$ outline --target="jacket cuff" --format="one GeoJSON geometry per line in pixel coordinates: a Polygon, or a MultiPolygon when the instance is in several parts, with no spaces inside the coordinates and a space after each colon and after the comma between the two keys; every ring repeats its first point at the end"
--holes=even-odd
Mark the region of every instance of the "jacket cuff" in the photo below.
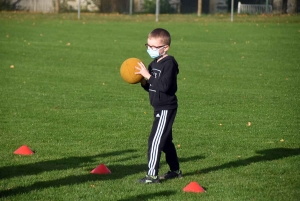
{"type": "Polygon", "coordinates": [[[155,78],[154,78],[152,75],[148,81],[147,79],[147,83],[152,84],[155,78]]]}

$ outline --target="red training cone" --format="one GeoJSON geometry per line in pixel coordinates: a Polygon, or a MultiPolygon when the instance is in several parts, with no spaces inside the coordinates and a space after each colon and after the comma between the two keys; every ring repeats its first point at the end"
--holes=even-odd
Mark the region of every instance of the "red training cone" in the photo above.
{"type": "Polygon", "coordinates": [[[205,189],[204,189],[196,182],[193,182],[189,183],[184,189],[183,187],[183,191],[187,192],[191,192],[198,193],[206,192],[205,189]]]}
{"type": "Polygon", "coordinates": [[[22,146],[16,150],[15,149],[14,154],[25,155],[31,155],[35,153],[28,147],[29,146],[24,145],[22,146]]]}
{"type": "Polygon", "coordinates": [[[110,174],[111,172],[104,164],[100,164],[100,165],[96,167],[96,168],[91,171],[92,174],[110,174]]]}

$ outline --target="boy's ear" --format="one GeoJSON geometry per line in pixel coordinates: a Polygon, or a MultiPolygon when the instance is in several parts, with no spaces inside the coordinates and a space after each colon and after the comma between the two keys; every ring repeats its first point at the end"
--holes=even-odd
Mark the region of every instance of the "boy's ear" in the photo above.
{"type": "Polygon", "coordinates": [[[165,50],[166,53],[168,51],[170,46],[168,45],[166,45],[165,50]]]}

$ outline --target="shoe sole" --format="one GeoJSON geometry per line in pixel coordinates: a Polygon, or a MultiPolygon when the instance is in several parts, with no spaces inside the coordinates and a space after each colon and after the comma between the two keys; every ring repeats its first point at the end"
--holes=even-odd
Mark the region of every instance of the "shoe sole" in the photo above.
{"type": "Polygon", "coordinates": [[[144,182],[139,181],[141,180],[137,180],[137,183],[144,184],[159,184],[162,182],[159,181],[155,182],[148,180],[151,182],[147,182],[147,180],[144,182]]]}
{"type": "Polygon", "coordinates": [[[161,182],[142,182],[138,181],[138,183],[143,184],[161,184],[161,182]]]}
{"type": "Polygon", "coordinates": [[[184,177],[181,175],[178,176],[170,178],[166,178],[162,176],[158,178],[161,180],[166,180],[173,179],[177,179],[175,178],[180,179],[184,177]]]}

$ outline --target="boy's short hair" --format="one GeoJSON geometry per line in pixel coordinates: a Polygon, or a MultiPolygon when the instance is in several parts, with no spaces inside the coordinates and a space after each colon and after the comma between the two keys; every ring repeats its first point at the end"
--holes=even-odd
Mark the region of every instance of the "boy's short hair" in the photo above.
{"type": "Polygon", "coordinates": [[[148,38],[161,38],[162,42],[166,45],[169,45],[170,47],[171,42],[171,38],[170,33],[166,30],[161,28],[157,28],[155,29],[148,34],[148,38]]]}

